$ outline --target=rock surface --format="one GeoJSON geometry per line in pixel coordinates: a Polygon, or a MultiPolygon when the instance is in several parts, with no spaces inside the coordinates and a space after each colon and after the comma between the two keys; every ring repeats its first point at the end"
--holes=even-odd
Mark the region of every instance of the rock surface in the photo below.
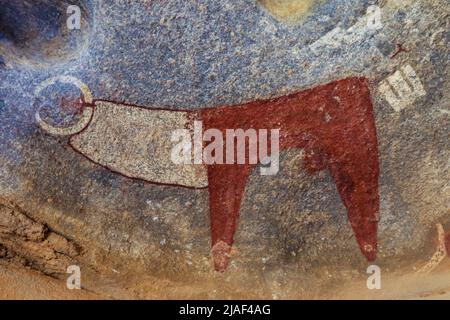
{"type": "MultiPolygon", "coordinates": [[[[119,298],[301,298],[340,297],[335,293],[350,286],[352,295],[366,295],[366,268],[375,262],[390,279],[416,272],[428,264],[441,243],[436,224],[447,233],[450,229],[449,29],[449,4],[447,0],[394,0],[378,1],[358,0],[286,1],[253,0],[145,1],[70,1],[80,6],[83,20],[80,30],[67,31],[65,1],[0,1],[0,189],[0,261],[28,267],[65,282],[65,269],[73,263],[82,267],[82,287],[104,297],[119,298]],[[80,119],[78,100],[83,93],[73,85],[61,83],[46,88],[36,96],[36,88],[46,80],[61,75],[74,77],[86,84],[95,99],[168,110],[197,110],[278,97],[333,81],[355,76],[368,78],[375,116],[380,162],[380,202],[377,261],[369,263],[358,249],[346,212],[330,173],[326,170],[311,174],[303,170],[304,152],[295,148],[280,154],[280,170],[276,176],[260,176],[255,169],[250,175],[241,204],[239,222],[231,254],[233,258],[226,272],[218,273],[213,270],[210,252],[209,196],[207,189],[191,189],[153,184],[123,176],[94,163],[69,147],[68,137],[51,135],[39,126],[35,116],[37,111],[47,122],[67,127],[80,119]],[[389,101],[389,89],[402,90],[401,83],[382,85],[406,65],[410,65],[417,79],[407,82],[410,88],[419,81],[424,92],[413,99],[409,96],[393,106],[389,101]],[[368,28],[367,8],[374,3],[381,8],[381,28],[368,28]]],[[[448,272],[449,259],[441,259],[433,272],[448,272]]],[[[437,287],[429,289],[426,281],[420,282],[426,292],[450,285],[429,280],[437,287]]],[[[134,135],[137,128],[127,127],[125,134],[134,135]]],[[[0,276],[0,288],[11,283],[0,276]]]]}

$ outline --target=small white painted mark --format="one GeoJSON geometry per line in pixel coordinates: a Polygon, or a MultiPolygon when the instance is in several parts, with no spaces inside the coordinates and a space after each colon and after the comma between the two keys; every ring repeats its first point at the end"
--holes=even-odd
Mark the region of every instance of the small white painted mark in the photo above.
{"type": "Polygon", "coordinates": [[[380,84],[379,89],[385,99],[393,108],[397,112],[399,112],[407,106],[412,104],[417,99],[425,95],[426,93],[419,78],[413,68],[408,63],[392,75],[388,77],[380,84]]]}

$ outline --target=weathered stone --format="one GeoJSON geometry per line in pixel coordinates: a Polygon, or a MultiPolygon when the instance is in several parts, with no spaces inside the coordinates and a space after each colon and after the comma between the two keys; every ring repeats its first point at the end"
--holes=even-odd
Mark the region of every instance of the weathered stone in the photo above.
{"type": "Polygon", "coordinates": [[[0,256],[12,259],[19,258],[20,263],[34,268],[46,274],[64,274],[68,266],[76,262],[75,257],[79,255],[80,249],[70,241],[60,235],[48,230],[46,226],[31,219],[22,211],[18,208],[4,203],[0,203],[0,256]]]}
{"type": "MultiPolygon", "coordinates": [[[[47,274],[62,273],[69,262],[82,265],[83,286],[99,294],[119,298],[207,298],[428,297],[450,287],[443,280],[449,273],[445,249],[445,234],[450,230],[449,51],[449,5],[447,0],[415,0],[229,1],[209,0],[187,1],[71,1],[82,10],[81,30],[66,30],[67,3],[63,1],[0,1],[0,195],[5,201],[0,211],[0,260],[27,264],[47,274]],[[325,157],[294,148],[280,153],[280,171],[275,176],[260,176],[257,169],[250,173],[243,193],[233,246],[215,247],[232,259],[225,273],[214,273],[211,258],[209,189],[192,189],[153,184],[130,173],[136,172],[172,182],[184,176],[169,164],[156,162],[158,150],[148,147],[149,161],[139,161],[125,149],[119,154],[108,154],[108,139],[98,134],[96,141],[88,134],[77,142],[87,152],[77,153],[69,144],[70,136],[49,134],[36,120],[36,112],[44,123],[65,129],[80,122],[82,111],[100,101],[176,114],[177,110],[193,112],[277,98],[350,77],[366,78],[371,97],[379,151],[379,193],[378,250],[375,262],[368,262],[357,246],[342,198],[329,171],[306,172],[302,164],[323,170],[325,157]],[[365,287],[369,263],[382,267],[384,285],[392,293],[369,291],[365,287]],[[87,84],[85,89],[62,81],[37,91],[46,80],[65,75],[87,84]],[[370,26],[367,9],[373,3],[381,7],[381,28],[370,26]],[[420,270],[432,272],[415,290],[411,276],[420,270]],[[392,289],[403,282],[408,293],[392,289]],[[92,93],[92,99],[87,99],[86,88],[92,93]],[[113,159],[117,167],[107,169],[113,159]],[[93,164],[87,155],[98,157],[93,164]],[[131,172],[128,164],[137,166],[131,172]]],[[[166,133],[153,128],[153,121],[168,125],[165,116],[148,121],[149,127],[140,130],[148,118],[139,116],[135,126],[122,125],[122,116],[108,129],[121,128],[120,145],[143,132],[166,133]]],[[[188,174],[185,182],[204,186],[205,177],[188,174]]],[[[261,119],[272,119],[276,115],[261,114],[261,119]]],[[[332,121],[332,115],[323,114],[324,121],[332,121]]]]}

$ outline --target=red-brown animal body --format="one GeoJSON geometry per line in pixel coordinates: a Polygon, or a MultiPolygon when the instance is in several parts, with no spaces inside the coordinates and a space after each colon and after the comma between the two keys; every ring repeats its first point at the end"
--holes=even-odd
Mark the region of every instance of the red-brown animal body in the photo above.
{"type": "MultiPolygon", "coordinates": [[[[329,169],[348,213],[349,219],[362,253],[371,261],[376,258],[377,244],[377,229],[379,210],[379,192],[378,188],[379,168],[378,144],[370,93],[366,79],[362,78],[348,78],[300,92],[265,101],[257,101],[239,105],[206,109],[196,112],[196,117],[202,120],[205,129],[214,128],[222,130],[224,134],[226,129],[280,129],[280,150],[292,148],[303,148],[306,154],[305,169],[312,173],[319,170],[329,169]]],[[[240,207],[247,179],[253,166],[248,164],[215,164],[207,167],[211,222],[212,252],[216,270],[223,271],[228,266],[231,247],[236,230],[240,207]]]]}

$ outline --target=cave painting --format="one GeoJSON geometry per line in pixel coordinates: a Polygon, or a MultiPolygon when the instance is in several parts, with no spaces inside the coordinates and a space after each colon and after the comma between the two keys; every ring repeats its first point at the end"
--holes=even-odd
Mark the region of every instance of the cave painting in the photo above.
{"type": "MultiPolygon", "coordinates": [[[[342,201],[347,210],[349,220],[362,253],[370,262],[376,258],[377,246],[377,229],[379,217],[379,159],[377,137],[371,98],[367,80],[361,77],[351,77],[277,98],[229,106],[225,106],[196,110],[175,110],[141,107],[94,99],[81,83],[75,83],[83,92],[84,98],[81,121],[73,128],[55,128],[36,116],[42,128],[50,133],[70,135],[69,144],[74,150],[95,163],[126,177],[143,180],[149,183],[195,188],[208,188],[211,223],[212,258],[216,271],[224,271],[228,266],[242,200],[247,180],[255,164],[223,164],[197,165],[175,164],[169,159],[172,145],[171,132],[178,128],[192,128],[193,121],[202,121],[205,130],[215,128],[225,134],[226,129],[279,129],[279,149],[302,148],[305,152],[304,167],[311,174],[317,171],[328,169],[336,185],[342,201]]],[[[59,77],[59,81],[75,82],[68,78],[59,77]]],[[[43,84],[48,86],[53,80],[43,84]]]]}

